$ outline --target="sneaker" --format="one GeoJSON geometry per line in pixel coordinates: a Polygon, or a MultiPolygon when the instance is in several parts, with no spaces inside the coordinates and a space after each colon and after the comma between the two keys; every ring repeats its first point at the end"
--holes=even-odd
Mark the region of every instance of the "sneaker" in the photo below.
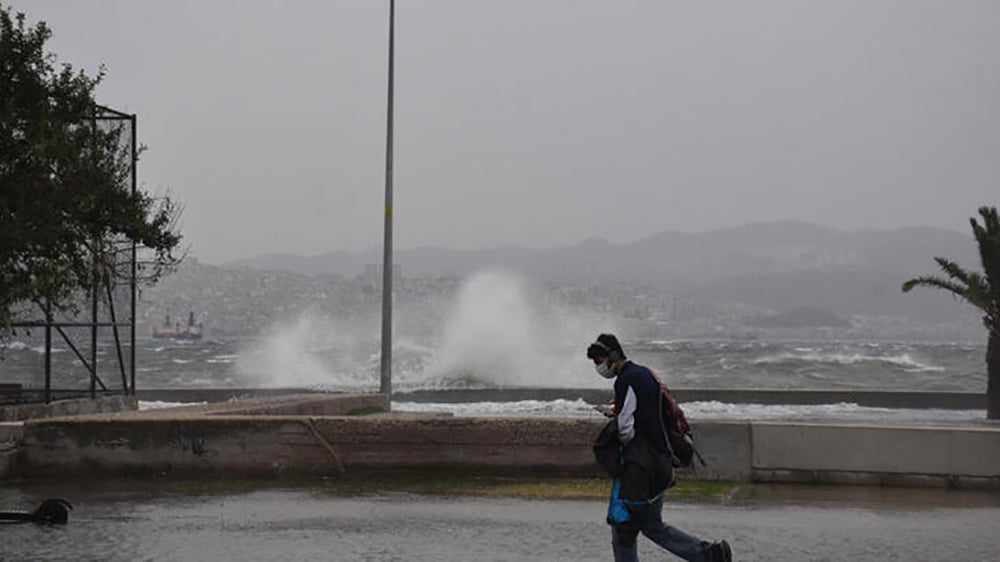
{"type": "Polygon", "coordinates": [[[716,542],[712,543],[709,550],[711,562],[732,562],[732,554],[730,546],[726,540],[721,540],[716,542]]]}

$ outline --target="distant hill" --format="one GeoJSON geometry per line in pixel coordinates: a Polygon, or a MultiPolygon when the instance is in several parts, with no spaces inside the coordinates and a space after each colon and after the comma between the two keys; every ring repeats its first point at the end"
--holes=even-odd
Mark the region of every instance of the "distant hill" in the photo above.
{"type": "MultiPolygon", "coordinates": [[[[927,226],[883,231],[871,230],[843,231],[807,223],[786,221],[754,224],[699,233],[664,232],[629,244],[614,244],[595,238],[571,246],[534,250],[510,246],[470,252],[428,247],[396,251],[395,258],[405,276],[463,276],[488,268],[502,268],[551,282],[578,285],[624,284],[649,287],[698,300],[739,303],[767,307],[782,312],[803,307],[820,307],[844,319],[854,314],[904,315],[918,320],[942,320],[968,313],[946,294],[929,290],[903,295],[898,287],[909,277],[935,272],[934,256],[946,256],[970,267],[980,266],[972,236],[927,226]]],[[[366,265],[381,262],[381,251],[374,249],[363,253],[336,252],[310,257],[287,254],[271,254],[225,264],[230,267],[289,271],[305,275],[332,274],[356,277],[366,265]]]]}

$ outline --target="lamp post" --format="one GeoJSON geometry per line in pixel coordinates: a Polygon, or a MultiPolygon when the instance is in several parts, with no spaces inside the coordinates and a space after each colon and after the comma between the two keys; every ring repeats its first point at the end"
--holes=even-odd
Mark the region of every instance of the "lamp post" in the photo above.
{"type": "Polygon", "coordinates": [[[395,0],[389,0],[388,78],[387,83],[387,112],[385,184],[384,247],[382,268],[383,278],[380,387],[380,393],[385,394],[390,405],[392,388],[391,380],[392,346],[392,282],[393,272],[392,249],[393,181],[393,115],[394,55],[394,14],[395,0]]]}

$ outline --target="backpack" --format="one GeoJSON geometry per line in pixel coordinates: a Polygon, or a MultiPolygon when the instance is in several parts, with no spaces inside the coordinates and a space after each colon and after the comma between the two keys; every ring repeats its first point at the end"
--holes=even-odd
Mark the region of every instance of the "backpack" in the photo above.
{"type": "Polygon", "coordinates": [[[690,426],[680,405],[674,398],[666,386],[654,372],[654,376],[659,384],[660,390],[660,416],[673,458],[673,466],[680,468],[685,468],[691,466],[695,456],[703,467],[707,465],[694,446],[694,438],[690,426]]]}

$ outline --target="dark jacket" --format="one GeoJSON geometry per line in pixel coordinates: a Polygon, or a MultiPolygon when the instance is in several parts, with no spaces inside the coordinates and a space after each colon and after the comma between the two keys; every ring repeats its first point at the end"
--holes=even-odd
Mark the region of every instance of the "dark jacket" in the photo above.
{"type": "Polygon", "coordinates": [[[638,435],[622,447],[618,439],[618,430],[617,419],[613,418],[604,425],[593,446],[596,461],[610,476],[623,479],[622,494],[625,499],[634,500],[648,500],[654,498],[673,483],[673,470],[670,453],[658,451],[642,435],[638,435]]]}
{"type": "Polygon", "coordinates": [[[616,378],[614,386],[615,394],[615,413],[617,418],[621,443],[627,443],[635,434],[644,437],[648,444],[660,452],[669,452],[669,447],[661,419],[660,403],[661,397],[660,382],[648,368],[627,360],[616,378]]]}

